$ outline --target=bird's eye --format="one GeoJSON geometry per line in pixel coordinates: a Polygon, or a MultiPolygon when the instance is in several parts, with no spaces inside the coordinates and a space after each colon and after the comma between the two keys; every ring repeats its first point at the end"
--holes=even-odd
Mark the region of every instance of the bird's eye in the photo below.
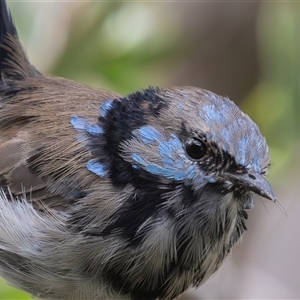
{"type": "Polygon", "coordinates": [[[193,138],[188,141],[186,145],[186,151],[189,156],[193,159],[199,159],[203,157],[205,155],[206,151],[206,147],[203,142],[197,139],[193,138]]]}

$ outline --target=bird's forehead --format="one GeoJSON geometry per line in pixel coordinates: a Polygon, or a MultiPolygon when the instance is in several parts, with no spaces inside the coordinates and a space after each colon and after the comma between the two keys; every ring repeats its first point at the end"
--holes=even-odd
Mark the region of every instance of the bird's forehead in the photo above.
{"type": "Polygon", "coordinates": [[[234,158],[237,164],[253,170],[259,172],[268,166],[269,162],[268,148],[265,139],[260,132],[258,126],[231,101],[227,98],[219,96],[213,93],[206,91],[193,90],[190,95],[182,95],[181,100],[176,100],[173,104],[176,111],[177,118],[181,120],[185,125],[188,131],[196,134],[200,134],[205,136],[207,140],[228,153],[234,158]]]}

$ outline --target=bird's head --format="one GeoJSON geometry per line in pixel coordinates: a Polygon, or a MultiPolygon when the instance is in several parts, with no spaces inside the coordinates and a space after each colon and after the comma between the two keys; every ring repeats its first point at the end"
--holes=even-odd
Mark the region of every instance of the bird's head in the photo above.
{"type": "MultiPolygon", "coordinates": [[[[137,92],[121,99],[107,100],[101,106],[98,124],[94,125],[75,116],[71,122],[78,130],[85,130],[89,137],[88,146],[95,157],[87,163],[87,169],[103,178],[109,178],[114,185],[121,188],[131,185],[136,189],[134,204],[141,203],[136,209],[142,211],[151,207],[153,213],[158,206],[165,205],[179,214],[187,204],[197,210],[201,204],[202,214],[206,204],[219,209],[221,203],[235,201],[240,210],[252,207],[254,193],[274,201],[275,196],[265,176],[269,165],[268,147],[256,124],[229,99],[201,89],[192,87],[176,87],[164,90],[150,88],[141,92],[137,92]]],[[[151,208],[144,219],[151,214],[151,208]]]]}
{"type": "Polygon", "coordinates": [[[107,127],[107,134],[110,135],[111,145],[118,154],[129,164],[133,175],[155,183],[182,185],[194,191],[198,191],[206,185],[219,185],[223,187],[222,191],[251,192],[275,201],[275,196],[269,184],[265,178],[269,164],[268,146],[257,125],[230,100],[208,91],[192,87],[181,87],[168,90],[149,90],[129,96],[126,100],[131,103],[123,107],[120,102],[109,102],[109,109],[104,107],[106,116],[111,121],[107,127]],[[120,105],[124,109],[115,111],[113,105],[120,105]],[[113,124],[118,124],[117,128],[113,124]]]}

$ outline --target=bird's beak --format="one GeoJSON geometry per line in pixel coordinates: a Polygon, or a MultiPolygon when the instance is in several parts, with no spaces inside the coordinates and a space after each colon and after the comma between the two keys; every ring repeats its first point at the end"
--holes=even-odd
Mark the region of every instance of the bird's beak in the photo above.
{"type": "Polygon", "coordinates": [[[261,196],[271,200],[274,202],[276,201],[276,197],[269,183],[261,174],[249,171],[243,174],[239,173],[229,173],[231,172],[226,173],[226,179],[232,182],[233,184],[243,186],[248,189],[261,196]]]}

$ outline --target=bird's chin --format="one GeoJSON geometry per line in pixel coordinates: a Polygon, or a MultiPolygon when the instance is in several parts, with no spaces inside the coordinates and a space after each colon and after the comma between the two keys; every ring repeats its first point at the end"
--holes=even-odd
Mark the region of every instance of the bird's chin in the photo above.
{"type": "Polygon", "coordinates": [[[250,209],[254,208],[254,195],[252,195],[252,193],[249,195],[247,195],[247,200],[244,202],[243,207],[245,209],[250,209]]]}
{"type": "Polygon", "coordinates": [[[250,209],[254,208],[254,196],[255,194],[244,187],[236,185],[234,185],[230,182],[226,182],[222,184],[222,193],[223,195],[232,194],[233,198],[237,201],[242,203],[242,208],[245,209],[250,209]]]}
{"type": "Polygon", "coordinates": [[[242,204],[243,205],[241,205],[243,209],[250,209],[254,208],[254,198],[255,194],[247,189],[246,189],[243,187],[236,187],[234,191],[233,192],[233,197],[242,204]]]}

